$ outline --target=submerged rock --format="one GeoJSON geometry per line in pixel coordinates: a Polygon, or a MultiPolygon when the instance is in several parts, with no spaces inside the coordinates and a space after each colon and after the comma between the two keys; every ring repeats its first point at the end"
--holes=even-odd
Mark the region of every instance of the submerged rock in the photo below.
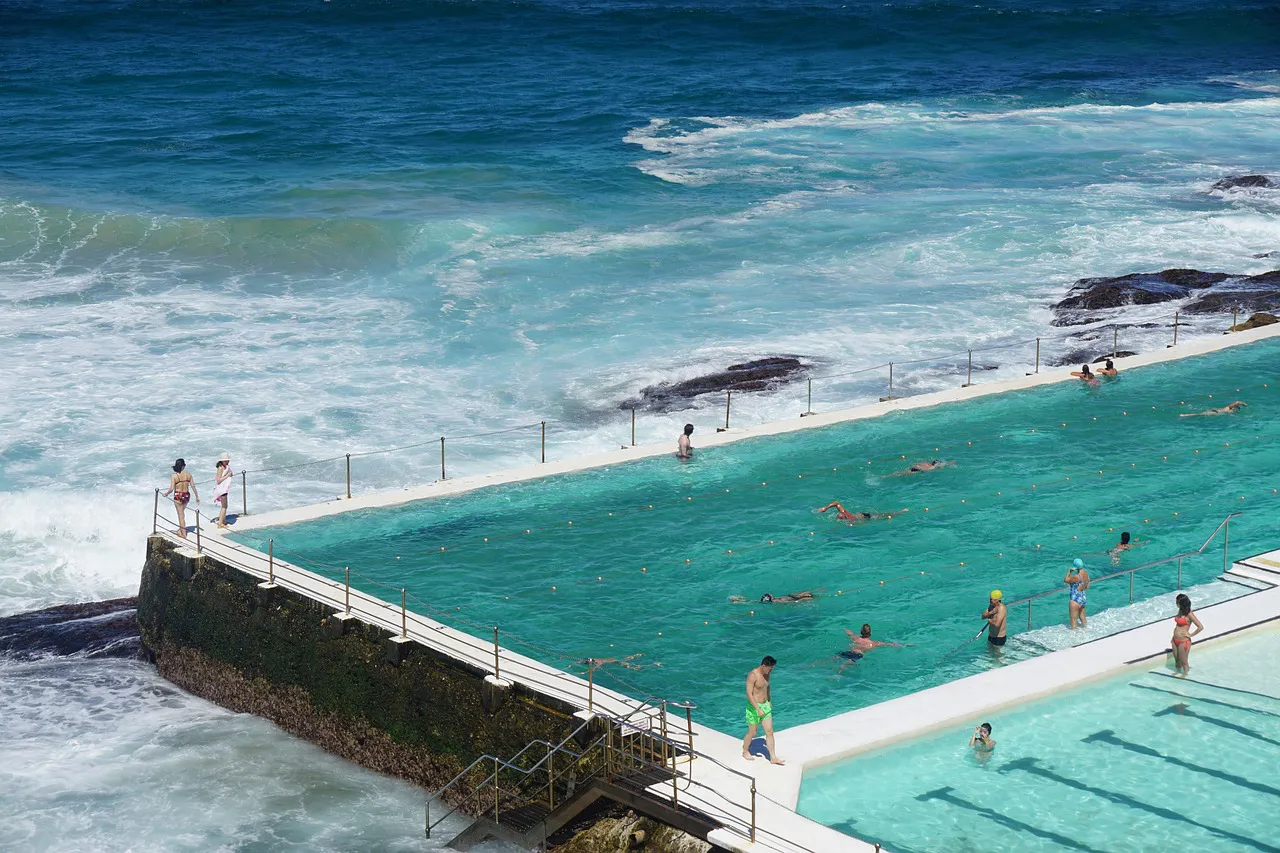
{"type": "Polygon", "coordinates": [[[685,407],[687,401],[705,394],[721,394],[727,391],[761,391],[772,390],[807,374],[807,366],[800,359],[792,356],[773,356],[732,365],[724,370],[674,383],[663,383],[642,389],[638,397],[627,400],[619,406],[623,409],[640,408],[663,412],[675,411],[685,407]]]}
{"type": "Polygon", "coordinates": [[[105,601],[59,606],[0,618],[0,653],[12,658],[25,659],[53,656],[82,655],[88,657],[137,657],[140,653],[140,638],[136,612],[137,598],[130,597],[105,601]]]}
{"type": "Polygon", "coordinates": [[[1248,175],[1228,176],[1217,181],[1211,186],[1211,191],[1224,191],[1236,188],[1279,188],[1280,184],[1263,175],[1254,174],[1248,175]]]}

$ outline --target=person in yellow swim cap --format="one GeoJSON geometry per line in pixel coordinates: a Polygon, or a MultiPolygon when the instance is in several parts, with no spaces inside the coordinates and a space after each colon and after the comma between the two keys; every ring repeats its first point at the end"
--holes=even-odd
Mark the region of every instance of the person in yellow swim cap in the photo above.
{"type": "Polygon", "coordinates": [[[995,647],[1003,647],[1007,641],[1006,633],[1007,611],[1002,600],[1003,596],[1001,590],[991,590],[989,598],[989,608],[980,616],[988,622],[987,636],[989,645],[995,647]]]}

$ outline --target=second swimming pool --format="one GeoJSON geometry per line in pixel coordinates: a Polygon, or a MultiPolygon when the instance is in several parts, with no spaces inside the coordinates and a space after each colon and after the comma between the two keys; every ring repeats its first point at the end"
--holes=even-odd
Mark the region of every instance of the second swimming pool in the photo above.
{"type": "MultiPolygon", "coordinates": [[[[1114,569],[1106,552],[1127,529],[1140,546],[1118,558],[1127,567],[1197,547],[1229,511],[1244,510],[1230,529],[1234,555],[1271,549],[1280,538],[1276,476],[1280,445],[1270,427],[1280,407],[1271,373],[1280,345],[1271,341],[1141,369],[1095,386],[1064,384],[702,450],[689,464],[661,458],[243,534],[236,537],[263,548],[272,538],[277,555],[338,579],[349,564],[358,586],[390,600],[406,587],[412,607],[489,639],[496,624],[509,647],[576,672],[583,658],[617,659],[597,673],[602,684],[699,704],[699,720],[730,731],[742,726],[744,675],[767,653],[781,662],[774,678],[776,725],[783,728],[923,689],[997,663],[979,641],[943,658],[975,633],[990,588],[1001,588],[1009,599],[1059,586],[1072,557],[1083,556],[1095,576],[1114,569]],[[879,639],[899,642],[844,668],[837,655],[864,621],[879,639]],[[852,510],[891,513],[894,517],[851,527],[815,510],[834,499],[852,510]],[[760,597],[807,590],[818,597],[808,604],[759,604],[760,597]],[[1237,399],[1250,405],[1237,415],[1180,418],[1237,399]],[[937,458],[955,463],[941,470],[895,477],[912,462],[937,458]]],[[[1033,634],[1006,646],[1008,660],[1160,616],[1159,606],[1103,619],[1102,611],[1129,605],[1129,583],[1119,579],[1090,590],[1094,627],[1075,637],[1053,626],[1066,623],[1065,595],[1037,602],[1033,634]]],[[[1197,605],[1249,590],[1214,580],[1223,567],[1219,545],[1182,568],[1197,605]]],[[[1139,601],[1176,588],[1176,568],[1167,566],[1138,573],[1133,596],[1139,601]]],[[[1025,609],[1010,614],[1010,634],[1027,630],[1025,609]]]]}

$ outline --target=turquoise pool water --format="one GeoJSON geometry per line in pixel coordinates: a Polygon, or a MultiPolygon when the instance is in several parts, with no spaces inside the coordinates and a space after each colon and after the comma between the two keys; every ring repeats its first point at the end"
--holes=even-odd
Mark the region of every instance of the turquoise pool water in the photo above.
{"type": "MultiPolygon", "coordinates": [[[[261,548],[273,537],[277,554],[338,579],[345,564],[362,575],[355,583],[390,600],[402,586],[427,604],[411,605],[486,637],[500,625],[507,645],[571,670],[578,658],[632,657],[633,670],[611,664],[599,672],[601,683],[697,703],[702,721],[731,730],[741,727],[743,676],[766,653],[781,661],[775,677],[776,725],[782,728],[919,690],[994,664],[981,641],[940,659],[976,632],[989,589],[999,586],[1009,599],[1059,586],[1072,556],[1083,555],[1096,576],[1112,569],[1104,553],[1128,529],[1143,545],[1121,558],[1127,567],[1197,547],[1230,510],[1246,513],[1232,523],[1233,555],[1265,551],[1280,542],[1276,475],[1280,447],[1270,427],[1280,409],[1273,371],[1280,343],[1264,342],[1222,353],[1138,370],[1097,386],[1057,385],[701,451],[690,464],[662,458],[240,535],[261,548]],[[871,623],[877,638],[905,643],[907,647],[878,649],[842,672],[836,654],[848,647],[844,629],[871,623]],[[911,511],[853,528],[814,511],[835,498],[853,510],[911,511]],[[739,605],[729,597],[816,590],[820,598],[803,605],[739,605]],[[1221,405],[1240,397],[1250,404],[1240,415],[1179,419],[1178,413],[1221,405]],[[955,461],[954,467],[915,476],[890,476],[910,462],[934,457],[955,461]]],[[[1072,641],[1057,626],[1066,620],[1065,595],[1037,602],[1034,643],[1014,638],[1005,649],[1010,660],[1072,641]]],[[[1210,584],[1222,568],[1221,543],[1184,565],[1184,586],[1210,584]]],[[[1139,601],[1176,588],[1176,569],[1169,566],[1137,574],[1134,595],[1139,601]]],[[[1130,604],[1127,580],[1114,580],[1090,590],[1092,613],[1130,604]]],[[[1248,590],[1214,584],[1203,594],[1222,597],[1248,590]]],[[[1012,611],[1011,632],[1026,630],[1025,610],[1012,611]]],[[[1098,617],[1086,638],[1120,626],[1098,617]]]]}
{"type": "Polygon", "coordinates": [[[857,837],[880,842],[895,853],[966,853],[970,851],[1085,851],[1154,850],[1273,851],[1280,849],[1280,782],[1274,773],[1280,759],[1280,675],[1273,664],[1280,651],[1280,629],[1269,628],[1192,651],[1190,679],[1178,679],[1162,664],[990,717],[997,746],[990,759],[978,762],[966,742],[978,722],[805,773],[799,805],[802,814],[857,837]]]}

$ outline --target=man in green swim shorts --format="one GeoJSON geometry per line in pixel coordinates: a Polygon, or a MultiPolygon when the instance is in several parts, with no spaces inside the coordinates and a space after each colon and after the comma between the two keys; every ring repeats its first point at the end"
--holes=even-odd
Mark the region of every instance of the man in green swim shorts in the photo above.
{"type": "Polygon", "coordinates": [[[743,757],[747,760],[755,760],[750,753],[750,746],[756,734],[758,725],[764,729],[768,753],[772,764],[781,765],[786,762],[777,756],[775,751],[770,690],[770,675],[777,661],[771,656],[765,656],[760,666],[752,670],[747,677],[746,686],[747,699],[746,718],[748,730],[743,742],[743,757]]]}

